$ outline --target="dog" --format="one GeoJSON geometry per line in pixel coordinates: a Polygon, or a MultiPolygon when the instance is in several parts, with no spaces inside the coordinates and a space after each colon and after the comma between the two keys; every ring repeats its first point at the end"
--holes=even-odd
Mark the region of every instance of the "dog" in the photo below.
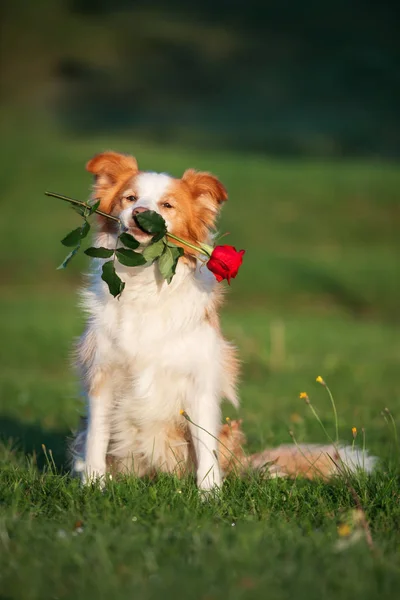
{"type": "MultiPolygon", "coordinates": [[[[84,483],[98,481],[103,485],[107,474],[132,474],[152,477],[160,471],[181,476],[194,471],[199,489],[206,491],[220,487],[223,477],[232,472],[242,475],[249,470],[267,472],[272,476],[287,477],[328,478],[340,472],[345,465],[354,470],[359,467],[371,471],[376,461],[348,448],[329,446],[282,446],[251,455],[244,452],[245,439],[240,420],[221,425],[221,401],[225,398],[238,408],[237,387],[239,364],[236,349],[221,333],[218,312],[223,300],[223,289],[209,270],[203,266],[190,246],[182,246],[185,254],[179,259],[175,275],[170,285],[162,278],[156,262],[137,267],[126,267],[115,261],[116,272],[126,284],[122,295],[114,299],[101,277],[102,259],[94,259],[88,284],[82,293],[82,305],[87,315],[87,326],[77,345],[76,360],[86,401],[86,413],[71,445],[73,472],[79,475],[84,483]]],[[[93,199],[100,200],[99,210],[118,218],[127,232],[134,235],[142,250],[151,242],[151,236],[137,226],[135,218],[141,211],[157,211],[165,220],[168,231],[197,246],[201,243],[211,244],[217,218],[228,196],[225,187],[213,174],[188,169],[180,179],[161,173],[141,171],[134,157],[109,151],[98,154],[87,163],[86,169],[94,175],[93,199]]],[[[118,242],[118,223],[100,215],[94,245],[114,249],[118,242]]]]}
{"type": "MultiPolygon", "coordinates": [[[[239,403],[236,391],[239,365],[235,347],[224,338],[220,330],[218,311],[223,299],[223,291],[213,275],[198,259],[194,251],[186,246],[170,285],[161,276],[156,262],[137,267],[127,267],[115,262],[116,272],[125,283],[125,288],[120,298],[113,298],[101,278],[102,259],[95,259],[87,287],[82,293],[82,305],[87,315],[87,327],[77,346],[77,362],[87,406],[86,418],[73,443],[73,470],[86,482],[103,479],[108,471],[149,475],[158,472],[179,473],[194,469],[198,486],[202,491],[221,486],[222,476],[218,456],[218,438],[221,426],[221,402],[224,397],[237,408],[239,403]],[[183,418],[182,410],[191,420],[183,418]]],[[[99,210],[119,218],[126,231],[134,236],[144,249],[152,237],[137,226],[135,218],[141,211],[153,210],[163,217],[169,231],[192,244],[211,243],[218,215],[227,198],[226,188],[213,174],[188,169],[179,179],[163,173],[141,171],[135,158],[114,152],[104,152],[91,159],[85,167],[94,175],[93,199],[100,200],[99,210]]],[[[100,215],[94,245],[111,249],[116,248],[118,233],[116,223],[100,215]]]]}

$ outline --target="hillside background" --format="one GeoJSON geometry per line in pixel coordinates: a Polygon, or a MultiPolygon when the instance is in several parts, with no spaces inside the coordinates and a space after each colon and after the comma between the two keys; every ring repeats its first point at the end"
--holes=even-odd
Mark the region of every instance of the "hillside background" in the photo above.
{"type": "Polygon", "coordinates": [[[5,104],[36,115],[43,114],[65,130],[81,135],[102,131],[144,136],[157,142],[176,142],[204,147],[259,152],[283,156],[361,156],[398,157],[400,152],[400,46],[396,2],[363,0],[328,0],[322,3],[315,0],[268,2],[257,0],[206,0],[191,3],[180,0],[161,1],[97,0],[17,0],[5,4],[1,20],[2,68],[2,99],[5,104]]]}

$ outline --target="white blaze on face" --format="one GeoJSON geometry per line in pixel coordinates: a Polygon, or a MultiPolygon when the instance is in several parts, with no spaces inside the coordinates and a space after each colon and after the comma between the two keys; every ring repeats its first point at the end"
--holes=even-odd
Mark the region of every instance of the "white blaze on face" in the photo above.
{"type": "Polygon", "coordinates": [[[147,210],[151,210],[159,213],[159,203],[161,199],[166,193],[173,180],[174,179],[165,173],[144,172],[139,174],[135,179],[135,189],[138,199],[132,206],[124,210],[120,216],[122,221],[127,227],[131,226],[132,213],[135,208],[143,208],[147,210]]]}
{"type": "Polygon", "coordinates": [[[166,193],[169,187],[172,182],[172,178],[168,175],[163,173],[142,173],[136,178],[136,182],[138,194],[138,200],[135,205],[135,207],[143,207],[147,209],[159,212],[159,208],[158,205],[161,199],[166,193]]]}

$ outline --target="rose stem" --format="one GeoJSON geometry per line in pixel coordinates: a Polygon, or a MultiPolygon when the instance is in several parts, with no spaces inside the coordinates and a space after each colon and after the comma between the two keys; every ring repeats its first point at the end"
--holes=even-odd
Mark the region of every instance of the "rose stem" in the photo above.
{"type": "MultiPolygon", "coordinates": [[[[90,205],[80,201],[70,198],[66,196],[55,193],[46,190],[45,195],[52,197],[58,198],[68,202],[71,204],[83,207],[83,208],[90,209],[90,205]]],[[[102,211],[96,209],[94,212],[102,216],[118,222],[120,222],[119,218],[108,214],[102,211]]]]}

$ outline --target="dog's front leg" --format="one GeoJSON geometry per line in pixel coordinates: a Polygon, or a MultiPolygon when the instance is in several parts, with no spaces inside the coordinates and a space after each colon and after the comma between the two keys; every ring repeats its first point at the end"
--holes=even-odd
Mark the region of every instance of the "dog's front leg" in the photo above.
{"type": "Polygon", "coordinates": [[[190,418],[193,423],[190,423],[190,427],[196,455],[197,469],[197,483],[200,489],[205,490],[210,490],[221,485],[221,477],[217,454],[218,450],[218,437],[220,426],[220,409],[218,396],[212,386],[202,382],[202,385],[197,387],[194,392],[194,397],[191,403],[190,418]]]}
{"type": "Polygon", "coordinates": [[[86,437],[84,468],[82,472],[82,479],[84,483],[90,482],[98,479],[101,481],[104,477],[106,473],[106,455],[110,437],[110,412],[112,404],[112,389],[110,379],[106,373],[100,372],[94,376],[89,389],[88,400],[88,421],[86,437]]]}

